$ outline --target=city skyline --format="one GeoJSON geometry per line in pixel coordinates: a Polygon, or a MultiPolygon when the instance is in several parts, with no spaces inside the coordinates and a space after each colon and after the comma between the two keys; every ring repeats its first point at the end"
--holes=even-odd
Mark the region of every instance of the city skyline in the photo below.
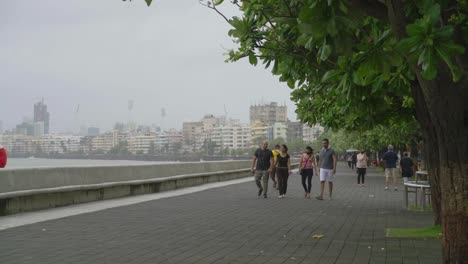
{"type": "MultiPolygon", "coordinates": [[[[131,124],[138,126],[156,126],[162,129],[183,129],[183,122],[195,122],[199,120],[204,116],[211,115],[218,117],[224,117],[227,119],[232,119],[239,120],[243,123],[248,123],[252,121],[251,111],[252,107],[263,105],[267,106],[271,104],[287,105],[284,103],[266,101],[262,99],[248,107],[249,111],[247,118],[235,118],[229,115],[224,107],[224,113],[215,114],[212,112],[203,114],[192,120],[188,120],[188,119],[180,121],[178,126],[174,127],[163,127],[162,125],[155,122],[149,123],[138,123],[130,119],[128,120],[116,120],[107,127],[85,123],[75,124],[75,128],[70,128],[65,131],[49,131],[49,125],[54,123],[52,117],[50,121],[48,119],[51,112],[46,100],[43,98],[40,100],[33,103],[31,115],[22,115],[22,118],[14,123],[5,125],[4,119],[0,119],[0,127],[3,129],[0,132],[14,130],[19,125],[23,123],[28,123],[40,121],[45,121],[43,120],[38,120],[38,109],[43,109],[44,113],[40,113],[47,115],[46,127],[44,127],[44,134],[62,134],[80,134],[84,128],[97,128],[103,132],[112,130],[115,124],[121,123],[127,125],[131,124]]],[[[287,117],[290,118],[290,113],[286,110],[287,117]]],[[[79,104],[75,111],[79,111],[80,107],[79,104]]],[[[297,121],[294,119],[290,119],[290,121],[297,121]]],[[[134,104],[133,100],[131,104],[134,104]]]]}
{"type": "MultiPolygon", "coordinates": [[[[82,124],[108,130],[117,122],[127,122],[131,120],[139,124],[157,124],[165,128],[180,128],[184,121],[194,120],[205,114],[224,115],[226,109],[228,117],[248,121],[250,105],[260,101],[286,103],[289,109],[289,119],[295,120],[294,105],[290,100],[290,89],[267,70],[249,65],[246,59],[238,63],[225,63],[225,53],[235,45],[227,34],[230,27],[223,19],[195,1],[183,0],[176,2],[166,1],[156,2],[149,8],[142,2],[103,1],[97,2],[91,0],[58,2],[50,0],[35,2],[21,0],[0,4],[0,30],[8,41],[0,43],[2,52],[0,84],[4,92],[0,111],[4,129],[11,129],[26,116],[31,116],[31,105],[44,98],[51,116],[50,129],[51,133],[77,131],[82,124]],[[129,112],[127,103],[133,100],[133,108],[129,112]],[[160,113],[163,108],[167,114],[164,119],[160,113]]],[[[222,10],[228,14],[236,14],[232,5],[225,5],[222,10]]]]}

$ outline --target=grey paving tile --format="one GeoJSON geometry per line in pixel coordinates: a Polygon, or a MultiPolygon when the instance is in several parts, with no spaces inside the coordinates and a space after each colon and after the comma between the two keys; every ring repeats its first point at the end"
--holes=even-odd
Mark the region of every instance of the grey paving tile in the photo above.
{"type": "MultiPolygon", "coordinates": [[[[421,227],[431,225],[433,216],[427,212],[411,212],[403,209],[403,192],[389,192],[383,190],[384,178],[381,174],[369,172],[366,178],[366,187],[356,187],[354,172],[344,167],[340,167],[335,181],[334,200],[326,200],[304,199],[298,175],[291,175],[286,199],[277,199],[271,190],[269,199],[257,199],[254,182],[218,188],[196,193],[59,219],[0,231],[0,260],[1,264],[26,263],[42,264],[59,263],[175,263],[179,264],[192,263],[208,264],[213,263],[269,263],[441,263],[440,241],[435,239],[419,240],[385,238],[384,229],[390,227],[421,227]],[[311,238],[317,234],[325,235],[320,239],[311,238]]],[[[318,194],[318,180],[314,175],[312,194],[318,194]]]]}

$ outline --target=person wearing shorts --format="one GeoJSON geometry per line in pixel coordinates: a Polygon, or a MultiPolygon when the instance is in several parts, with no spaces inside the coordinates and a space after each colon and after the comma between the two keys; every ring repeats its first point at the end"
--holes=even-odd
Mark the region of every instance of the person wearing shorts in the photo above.
{"type": "Polygon", "coordinates": [[[384,162],[386,180],[385,185],[386,185],[385,190],[389,190],[390,178],[393,178],[393,185],[394,191],[398,191],[397,185],[397,181],[396,166],[398,159],[397,155],[394,151],[393,152],[394,148],[392,145],[388,145],[388,151],[381,157],[384,162]]]}
{"type": "Polygon", "coordinates": [[[332,148],[329,148],[329,140],[325,138],[322,141],[322,145],[323,147],[319,154],[320,155],[319,162],[320,174],[320,195],[316,196],[316,199],[323,200],[323,194],[324,190],[325,182],[328,182],[329,192],[329,197],[330,201],[332,198],[333,186],[334,176],[336,173],[336,169],[337,159],[336,154],[332,148]]]}

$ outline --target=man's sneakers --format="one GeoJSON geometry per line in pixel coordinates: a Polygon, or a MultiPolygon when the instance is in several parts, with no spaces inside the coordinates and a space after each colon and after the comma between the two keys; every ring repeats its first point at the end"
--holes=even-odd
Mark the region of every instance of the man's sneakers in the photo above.
{"type": "Polygon", "coordinates": [[[398,188],[396,187],[394,187],[394,191],[398,191],[398,188]]]}
{"type": "Polygon", "coordinates": [[[264,194],[264,198],[266,199],[267,198],[267,194],[264,194]]]}
{"type": "Polygon", "coordinates": [[[390,189],[387,187],[386,186],[384,190],[386,190],[386,191],[390,189]]]}
{"type": "Polygon", "coordinates": [[[263,189],[259,189],[258,194],[259,198],[260,197],[263,191],[263,189]]]}

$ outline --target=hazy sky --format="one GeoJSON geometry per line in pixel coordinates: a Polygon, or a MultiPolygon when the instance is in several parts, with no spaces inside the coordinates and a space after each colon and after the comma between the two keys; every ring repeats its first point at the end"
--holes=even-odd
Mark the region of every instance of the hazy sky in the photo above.
{"type": "MultiPolygon", "coordinates": [[[[194,0],[167,0],[153,1],[153,5],[148,8],[143,0],[124,2],[120,0],[66,0],[16,1],[0,1],[0,97],[0,119],[6,128],[10,128],[22,121],[23,117],[33,115],[33,103],[43,98],[48,106],[51,117],[51,132],[61,132],[78,129],[80,125],[97,126],[103,130],[108,129],[117,121],[126,122],[130,119],[139,124],[161,124],[165,128],[181,129],[183,121],[199,120],[204,114],[224,115],[224,104],[229,117],[248,122],[249,104],[262,101],[276,101],[287,104],[290,119],[295,120],[294,106],[290,99],[290,89],[264,68],[251,66],[245,61],[234,63],[225,63],[225,51],[234,45],[228,35],[229,25],[219,16],[194,0]],[[129,113],[127,106],[129,99],[134,101],[133,111],[129,113]],[[166,108],[167,117],[162,121],[160,108],[166,108]],[[79,104],[79,113],[74,112],[79,104]]],[[[222,9],[233,15],[235,9],[229,4],[224,4],[222,9]]]]}

